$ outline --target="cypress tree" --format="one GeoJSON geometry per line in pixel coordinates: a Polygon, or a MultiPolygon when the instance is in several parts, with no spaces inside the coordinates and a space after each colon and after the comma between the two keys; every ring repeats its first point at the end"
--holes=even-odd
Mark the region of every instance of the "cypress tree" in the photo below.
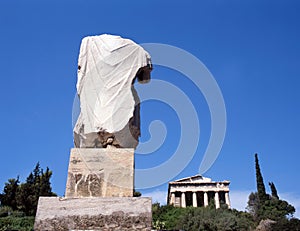
{"type": "Polygon", "coordinates": [[[269,185],[271,190],[271,194],[273,198],[279,199],[279,197],[277,191],[277,190],[274,183],[273,182],[269,182],[269,185]]]}
{"type": "Polygon", "coordinates": [[[263,204],[267,199],[268,201],[268,195],[266,193],[265,186],[263,180],[262,174],[261,173],[258,158],[257,152],[255,155],[255,159],[256,177],[257,189],[259,201],[260,201],[260,204],[263,204]]]}

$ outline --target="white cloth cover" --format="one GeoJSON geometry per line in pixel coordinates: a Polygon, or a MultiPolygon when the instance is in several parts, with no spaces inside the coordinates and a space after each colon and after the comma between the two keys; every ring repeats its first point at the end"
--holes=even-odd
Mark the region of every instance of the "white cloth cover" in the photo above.
{"type": "Polygon", "coordinates": [[[139,68],[146,66],[150,63],[150,56],[143,48],[132,41],[118,36],[105,34],[98,36],[91,36],[83,38],[80,49],[78,64],[78,70],[77,91],[79,96],[81,111],[73,131],[78,134],[86,134],[94,132],[105,131],[111,133],[119,131],[126,126],[129,120],[133,115],[135,104],[134,98],[131,89],[133,82],[139,68]]]}

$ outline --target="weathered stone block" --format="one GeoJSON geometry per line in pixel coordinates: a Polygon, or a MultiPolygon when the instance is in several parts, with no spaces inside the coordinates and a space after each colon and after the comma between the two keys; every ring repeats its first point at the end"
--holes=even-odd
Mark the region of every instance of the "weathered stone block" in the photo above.
{"type": "Polygon", "coordinates": [[[73,148],[71,151],[69,164],[68,175],[65,195],[67,198],[72,197],[128,197],[133,196],[134,172],[134,149],[112,148],[99,149],[93,148],[73,148]]]}
{"type": "Polygon", "coordinates": [[[151,203],[151,198],[137,197],[122,197],[98,198],[94,197],[86,198],[69,198],[47,197],[40,197],[34,226],[34,231],[58,231],[77,230],[112,231],[117,230],[121,231],[138,230],[146,231],[151,230],[152,218],[151,203]]]}

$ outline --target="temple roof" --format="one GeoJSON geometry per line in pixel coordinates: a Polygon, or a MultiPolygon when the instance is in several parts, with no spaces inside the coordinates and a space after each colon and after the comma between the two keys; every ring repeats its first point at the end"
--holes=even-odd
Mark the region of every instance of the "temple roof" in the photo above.
{"type": "MultiPolygon", "coordinates": [[[[169,184],[186,183],[216,183],[212,181],[211,178],[204,177],[198,174],[196,175],[180,179],[170,182],[169,183],[169,184]]],[[[229,181],[222,181],[225,183],[229,183],[229,181]]]]}

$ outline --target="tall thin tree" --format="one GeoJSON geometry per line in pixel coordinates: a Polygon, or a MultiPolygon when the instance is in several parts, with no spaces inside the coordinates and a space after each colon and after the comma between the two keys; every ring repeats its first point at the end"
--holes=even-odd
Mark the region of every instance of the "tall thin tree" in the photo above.
{"type": "Polygon", "coordinates": [[[274,183],[273,182],[269,182],[269,185],[271,190],[271,194],[273,198],[279,199],[279,197],[277,191],[277,190],[274,183]]]}
{"type": "Polygon", "coordinates": [[[263,180],[263,179],[260,168],[257,152],[255,155],[255,159],[256,177],[257,189],[259,201],[260,201],[260,204],[263,204],[267,199],[268,201],[268,195],[266,193],[265,186],[263,180]]]}

